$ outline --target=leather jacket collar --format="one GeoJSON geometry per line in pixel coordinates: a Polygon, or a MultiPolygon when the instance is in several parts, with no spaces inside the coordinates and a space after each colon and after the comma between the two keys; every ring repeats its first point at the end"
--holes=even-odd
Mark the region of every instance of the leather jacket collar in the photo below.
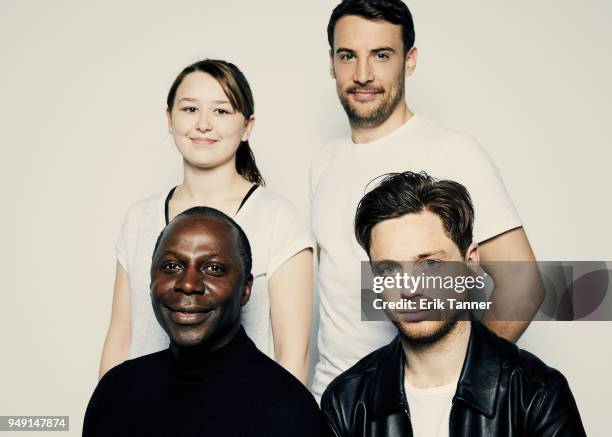
{"type": "MultiPolygon", "coordinates": [[[[471,333],[464,362],[453,401],[459,399],[476,409],[489,418],[494,417],[502,366],[502,356],[498,353],[497,337],[475,320],[471,324],[471,333]]],[[[374,388],[371,401],[373,417],[382,417],[398,411],[409,411],[405,398],[404,389],[404,370],[405,360],[399,334],[384,352],[379,366],[376,371],[374,388]]]]}

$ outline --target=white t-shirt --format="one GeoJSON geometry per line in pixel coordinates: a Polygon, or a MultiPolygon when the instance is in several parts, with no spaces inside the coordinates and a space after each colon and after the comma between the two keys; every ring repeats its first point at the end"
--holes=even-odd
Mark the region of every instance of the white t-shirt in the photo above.
{"type": "MultiPolygon", "coordinates": [[[[248,238],[251,247],[253,263],[252,272],[254,279],[250,300],[242,309],[242,323],[247,333],[261,351],[274,359],[274,353],[268,287],[268,279],[287,260],[302,250],[313,246],[309,233],[297,209],[287,200],[263,187],[258,187],[241,207],[234,219],[241,226],[248,238]]],[[[131,207],[126,215],[116,247],[117,260],[126,271],[129,279],[132,332],[129,359],[165,349],[169,343],[169,339],[157,321],[153,312],[150,297],[150,269],[154,246],[158,236],[165,226],[165,205],[167,192],[151,196],[138,202],[131,207]]]]}
{"type": "Polygon", "coordinates": [[[449,427],[450,413],[452,406],[452,400],[456,391],[457,381],[447,385],[431,388],[422,389],[411,386],[406,378],[404,384],[406,398],[410,412],[410,419],[414,437],[449,437],[449,427]]]}
{"type": "Polygon", "coordinates": [[[454,180],[466,186],[471,196],[475,210],[474,240],[479,243],[521,225],[520,219],[495,166],[481,146],[471,137],[448,130],[420,115],[414,115],[402,126],[381,139],[365,144],[355,144],[349,138],[329,143],[316,158],[311,168],[312,225],[320,251],[318,286],[320,302],[320,319],[318,339],[319,356],[312,387],[313,394],[318,398],[333,379],[372,351],[388,343],[398,333],[391,322],[361,322],[360,262],[368,260],[367,254],[358,244],[354,235],[354,217],[358,203],[366,191],[366,187],[373,179],[390,172],[417,171],[425,170],[429,175],[437,178],[454,180]]]}

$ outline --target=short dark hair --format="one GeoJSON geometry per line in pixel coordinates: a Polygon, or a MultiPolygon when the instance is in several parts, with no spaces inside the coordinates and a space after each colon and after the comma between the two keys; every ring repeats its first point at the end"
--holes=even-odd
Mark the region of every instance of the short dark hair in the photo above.
{"type": "Polygon", "coordinates": [[[356,15],[371,20],[383,20],[398,25],[402,25],[402,31],[405,55],[413,47],[415,39],[415,32],[413,20],[411,12],[403,1],[399,0],[343,0],[333,11],[328,24],[327,31],[329,46],[333,50],[334,44],[334,30],[336,23],[341,17],[349,15],[356,15]]]}
{"type": "Polygon", "coordinates": [[[392,173],[385,175],[379,184],[361,199],[357,208],[354,225],[356,238],[360,245],[369,254],[371,241],[371,232],[373,227],[380,222],[408,214],[418,213],[426,210],[438,215],[442,221],[446,234],[458,247],[463,257],[472,242],[473,234],[474,211],[468,190],[462,185],[452,180],[436,180],[425,172],[418,173],[407,171],[402,173],[392,173]]]}
{"type": "Polygon", "coordinates": [[[173,222],[181,217],[214,217],[228,224],[233,228],[237,235],[239,254],[243,264],[245,279],[251,273],[252,267],[252,255],[249,241],[244,231],[233,219],[217,209],[203,206],[195,206],[179,214],[162,230],[157,239],[154,248],[152,259],[154,261],[162,238],[168,228],[173,222]]]}

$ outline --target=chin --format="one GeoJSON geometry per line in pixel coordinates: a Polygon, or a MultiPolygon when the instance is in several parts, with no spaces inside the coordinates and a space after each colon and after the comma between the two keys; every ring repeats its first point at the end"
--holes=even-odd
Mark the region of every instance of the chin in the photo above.
{"type": "Polygon", "coordinates": [[[173,332],[169,335],[172,342],[177,345],[183,347],[190,347],[197,346],[205,342],[207,338],[207,336],[200,333],[182,332],[173,332]]]}
{"type": "Polygon", "coordinates": [[[396,324],[400,332],[400,335],[410,344],[415,346],[419,345],[426,346],[436,343],[446,337],[456,324],[458,320],[454,319],[452,320],[426,321],[412,322],[401,322],[396,324]]]}

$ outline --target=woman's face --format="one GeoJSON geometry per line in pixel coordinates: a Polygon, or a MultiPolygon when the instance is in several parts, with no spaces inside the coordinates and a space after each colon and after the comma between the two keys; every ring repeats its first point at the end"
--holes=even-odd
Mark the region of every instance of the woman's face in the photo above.
{"type": "Polygon", "coordinates": [[[213,168],[234,160],[236,151],[241,141],[246,141],[251,131],[254,121],[254,116],[248,120],[240,113],[234,110],[222,88],[215,78],[206,73],[200,72],[194,72],[186,75],[177,90],[172,110],[168,114],[169,129],[180,153],[187,162],[196,167],[203,168],[213,168]]]}

